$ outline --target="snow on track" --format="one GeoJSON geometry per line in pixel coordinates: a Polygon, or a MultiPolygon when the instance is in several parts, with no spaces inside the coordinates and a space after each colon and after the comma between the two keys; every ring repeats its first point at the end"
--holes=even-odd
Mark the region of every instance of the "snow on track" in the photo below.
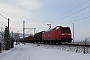
{"type": "Polygon", "coordinates": [[[70,52],[61,51],[57,49],[49,49],[42,47],[38,46],[35,44],[27,44],[25,45],[18,45],[13,48],[12,49],[8,51],[4,51],[1,53],[0,54],[0,60],[86,60],[90,59],[90,55],[88,54],[78,54],[70,52]]]}

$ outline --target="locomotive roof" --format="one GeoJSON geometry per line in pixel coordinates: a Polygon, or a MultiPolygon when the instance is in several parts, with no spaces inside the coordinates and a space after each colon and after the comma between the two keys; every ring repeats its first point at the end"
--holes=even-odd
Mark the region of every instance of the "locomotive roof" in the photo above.
{"type": "Polygon", "coordinates": [[[53,30],[55,30],[59,28],[70,28],[68,26],[66,27],[61,26],[57,26],[51,29],[46,31],[47,32],[53,30]]]}
{"type": "Polygon", "coordinates": [[[61,28],[70,28],[68,26],[66,27],[61,26],[57,26],[49,30],[45,31],[37,32],[39,33],[43,32],[41,33],[47,32],[53,30],[55,30],[61,28]]]}
{"type": "Polygon", "coordinates": [[[55,26],[57,27],[53,28],[53,30],[60,28],[70,28],[67,26],[68,27],[59,26],[55,26]]]}

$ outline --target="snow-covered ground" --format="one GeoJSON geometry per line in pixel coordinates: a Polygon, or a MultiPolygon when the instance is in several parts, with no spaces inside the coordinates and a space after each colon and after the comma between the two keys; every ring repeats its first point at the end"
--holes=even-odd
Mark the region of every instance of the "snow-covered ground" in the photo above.
{"type": "Polygon", "coordinates": [[[43,47],[38,45],[38,46],[35,44],[27,44],[23,45],[21,44],[19,45],[18,45],[8,51],[2,51],[2,53],[0,53],[0,60],[90,60],[90,54],[88,54],[78,53],[78,54],[74,52],[68,52],[62,51],[58,49],[48,48],[43,47]]]}

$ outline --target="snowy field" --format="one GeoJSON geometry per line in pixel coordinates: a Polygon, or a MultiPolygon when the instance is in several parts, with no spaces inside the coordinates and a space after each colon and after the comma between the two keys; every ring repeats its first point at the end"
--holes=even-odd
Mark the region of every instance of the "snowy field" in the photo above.
{"type": "Polygon", "coordinates": [[[19,44],[21,45],[18,45],[8,51],[2,51],[2,53],[0,53],[0,60],[90,60],[90,54],[86,54],[80,53],[70,52],[62,51],[58,49],[48,48],[43,47],[45,46],[41,47],[43,46],[37,46],[37,44],[24,44],[26,45],[19,44]]]}

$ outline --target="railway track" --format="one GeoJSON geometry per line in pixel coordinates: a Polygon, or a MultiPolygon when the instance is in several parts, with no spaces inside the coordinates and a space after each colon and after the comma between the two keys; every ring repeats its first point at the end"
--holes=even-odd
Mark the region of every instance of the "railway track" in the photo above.
{"type": "Polygon", "coordinates": [[[86,44],[81,44],[71,43],[67,43],[55,44],[49,44],[41,43],[37,43],[35,44],[40,44],[51,45],[62,45],[66,46],[64,45],[69,46],[77,46],[86,47],[90,47],[90,45],[86,44]]]}
{"type": "Polygon", "coordinates": [[[60,45],[64,45],[75,46],[81,46],[90,47],[90,45],[78,44],[62,44],[60,45]]]}

